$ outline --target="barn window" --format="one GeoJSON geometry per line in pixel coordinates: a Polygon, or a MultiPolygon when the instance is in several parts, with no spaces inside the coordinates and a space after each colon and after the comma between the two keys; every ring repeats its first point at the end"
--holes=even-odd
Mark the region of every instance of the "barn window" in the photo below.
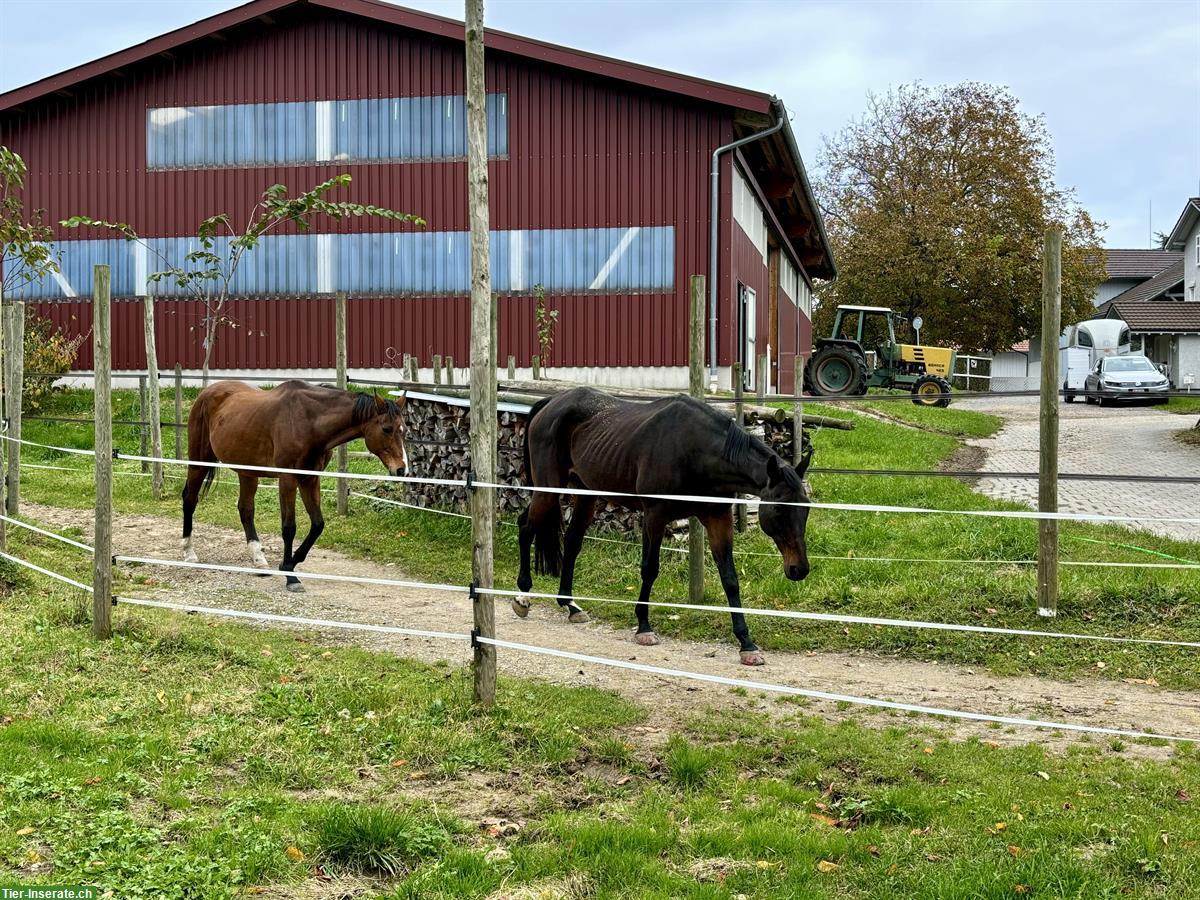
{"type": "MultiPolygon", "coordinates": [[[[271,235],[245,256],[231,286],[233,293],[243,296],[283,295],[296,297],[342,290],[363,295],[465,296],[470,290],[469,236],[467,232],[417,232],[271,235]]],[[[500,292],[522,292],[539,283],[552,293],[612,294],[671,290],[674,286],[675,252],[673,226],[510,231],[492,231],[493,287],[500,292]]],[[[13,296],[19,299],[55,299],[90,293],[93,266],[101,263],[111,265],[113,296],[130,297],[147,293],[146,273],[163,268],[162,258],[182,266],[187,253],[199,248],[192,238],[149,238],[149,252],[125,240],[84,240],[59,242],[56,247],[63,271],[15,289],[13,296]]],[[[151,287],[160,296],[183,296],[183,292],[167,279],[151,287]]],[[[228,251],[228,238],[217,238],[215,251],[224,257],[228,251]]]]}
{"type": "MultiPolygon", "coordinates": [[[[331,161],[384,161],[464,158],[466,154],[465,99],[462,95],[402,98],[154,108],[147,111],[147,164],[152,169],[250,166],[286,163],[315,163],[331,161]]],[[[487,96],[489,155],[501,157],[507,153],[507,109],[506,94],[487,96]]]]}
{"type": "Polygon", "coordinates": [[[766,217],[752,189],[740,171],[735,167],[734,172],[732,197],[733,205],[733,217],[757,248],[765,264],[767,257],[767,230],[766,217]]]}

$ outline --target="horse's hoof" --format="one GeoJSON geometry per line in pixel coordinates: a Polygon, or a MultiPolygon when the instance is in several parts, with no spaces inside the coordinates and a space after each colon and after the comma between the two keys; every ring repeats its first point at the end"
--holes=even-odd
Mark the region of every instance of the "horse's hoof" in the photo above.
{"type": "Polygon", "coordinates": [[[590,615],[585,611],[577,607],[573,607],[568,616],[568,622],[574,624],[582,624],[590,622],[590,615]]]}
{"type": "Polygon", "coordinates": [[[295,582],[286,584],[286,591],[293,593],[305,593],[305,588],[303,584],[299,582],[295,582]]]}
{"type": "Polygon", "coordinates": [[[654,646],[660,643],[659,639],[654,632],[643,632],[635,635],[635,641],[638,645],[645,646],[654,646]]]}
{"type": "Polygon", "coordinates": [[[521,618],[526,618],[530,611],[530,599],[522,594],[513,598],[511,602],[511,606],[514,613],[521,618]]]}
{"type": "Polygon", "coordinates": [[[750,666],[761,666],[765,664],[765,656],[758,650],[740,651],[740,660],[743,665],[750,666]]]}
{"type": "Polygon", "coordinates": [[[184,553],[183,557],[183,561],[190,563],[195,563],[200,562],[197,555],[193,550],[189,550],[184,553]]]}

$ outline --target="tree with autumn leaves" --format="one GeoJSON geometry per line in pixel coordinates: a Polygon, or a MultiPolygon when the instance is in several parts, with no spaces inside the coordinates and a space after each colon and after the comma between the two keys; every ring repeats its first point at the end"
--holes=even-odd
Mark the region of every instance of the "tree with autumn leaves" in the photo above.
{"type": "Polygon", "coordinates": [[[828,334],[835,306],[847,303],[890,307],[904,315],[924,318],[923,341],[974,350],[1003,350],[1035,334],[1040,320],[1041,247],[1045,230],[1055,222],[1063,227],[1062,282],[1062,321],[1067,324],[1086,317],[1093,309],[1092,298],[1105,273],[1098,224],[1077,204],[1073,192],[1055,185],[1053,151],[1044,120],[1022,112],[1015,96],[1005,87],[969,82],[933,89],[916,83],[870,98],[865,115],[825,142],[819,160],[818,190],[840,275],[820,291],[815,334],[828,334]]]}

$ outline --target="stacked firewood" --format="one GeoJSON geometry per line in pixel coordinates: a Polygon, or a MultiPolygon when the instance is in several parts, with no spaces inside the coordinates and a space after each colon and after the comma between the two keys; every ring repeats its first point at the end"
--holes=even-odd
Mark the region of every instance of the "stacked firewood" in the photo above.
{"type": "MultiPolygon", "coordinates": [[[[469,442],[471,410],[450,396],[445,401],[420,399],[410,396],[406,404],[407,442],[411,474],[424,477],[464,481],[471,470],[469,442]]],[[[523,450],[525,414],[503,410],[497,414],[498,428],[497,482],[515,487],[498,491],[499,512],[502,516],[513,517],[528,504],[530,493],[515,488],[524,483],[523,450]]],[[[464,513],[467,507],[466,487],[419,484],[382,484],[374,491],[377,495],[426,507],[464,513]]],[[[793,427],[791,418],[771,409],[750,406],[745,410],[744,421],[748,430],[762,439],[786,460],[793,459],[793,427]]],[[[597,507],[596,528],[636,532],[642,523],[640,513],[602,503],[597,507]]]]}

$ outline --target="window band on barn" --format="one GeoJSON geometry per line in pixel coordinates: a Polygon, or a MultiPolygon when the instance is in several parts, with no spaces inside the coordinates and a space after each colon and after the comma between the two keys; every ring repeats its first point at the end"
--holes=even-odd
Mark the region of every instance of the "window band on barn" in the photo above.
{"type": "MultiPolygon", "coordinates": [[[[427,221],[425,228],[374,219],[314,220],[307,231],[285,229],[265,237],[244,259],[228,314],[232,331],[215,345],[215,371],[325,369],[333,363],[331,292],[347,292],[350,366],[358,372],[384,372],[400,355],[468,357],[469,246],[465,188],[465,71],[462,22],[368,0],[258,0],[0,96],[0,141],[29,162],[26,196],[53,223],[76,214],[130,224],[149,248],[95,228],[58,229],[54,246],[63,270],[16,293],[71,336],[88,330],[93,265],[112,267],[115,368],[142,368],[140,296],[156,295],[160,365],[195,369],[202,357],[196,305],[167,279],[152,284],[151,275],[196,249],[198,223],[220,212],[244,222],[266,188],[279,182],[295,194],[343,172],[353,181],[335,197],[411,213],[427,221]]],[[[557,313],[550,369],[558,376],[616,384],[686,387],[690,277],[710,271],[711,154],[733,140],[769,133],[719,158],[716,359],[722,387],[745,352],[742,299],[752,293],[756,352],[770,353],[772,388],[790,389],[795,358],[809,352],[812,283],[836,274],[824,227],[782,101],[764,94],[489,30],[486,72],[492,281],[498,296],[498,359],[515,356],[521,370],[539,350],[534,311],[538,289],[557,313]]],[[[78,365],[90,367],[90,348],[85,345],[78,365]]]]}

